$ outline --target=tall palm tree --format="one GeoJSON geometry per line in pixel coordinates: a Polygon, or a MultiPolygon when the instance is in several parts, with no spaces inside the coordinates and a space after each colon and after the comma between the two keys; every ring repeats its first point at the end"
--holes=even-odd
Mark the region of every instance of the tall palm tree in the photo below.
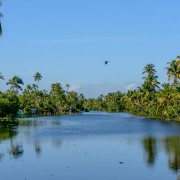
{"type": "Polygon", "coordinates": [[[66,92],[67,93],[68,93],[70,85],[68,84],[66,84],[66,89],[67,87],[66,92]]]}
{"type": "Polygon", "coordinates": [[[64,91],[60,83],[56,82],[57,83],[53,83],[51,86],[50,95],[53,96],[58,96],[65,93],[64,92],[64,91]]]}
{"type": "Polygon", "coordinates": [[[144,67],[143,72],[144,75],[145,73],[149,75],[152,74],[154,75],[156,73],[155,66],[154,64],[148,64],[144,67]]]}
{"type": "Polygon", "coordinates": [[[146,80],[145,81],[142,86],[142,89],[145,90],[152,91],[150,92],[156,91],[156,88],[159,88],[159,84],[160,84],[157,79],[158,79],[158,76],[154,75],[151,74],[150,76],[142,78],[146,80]]]}
{"type": "Polygon", "coordinates": [[[26,94],[30,94],[28,93],[32,92],[33,88],[29,83],[24,90],[25,91],[22,93],[26,94]]]}
{"type": "Polygon", "coordinates": [[[22,88],[23,87],[19,86],[24,84],[22,79],[17,76],[15,76],[11,79],[9,79],[9,81],[5,84],[10,85],[11,85],[10,90],[14,93],[18,93],[19,90],[22,90],[22,88]]]}
{"type": "Polygon", "coordinates": [[[173,61],[169,62],[168,61],[169,67],[166,67],[168,76],[168,77],[169,82],[172,78],[173,80],[173,84],[176,85],[177,85],[178,81],[179,78],[180,80],[180,61],[178,60],[171,60],[173,61]]]}
{"type": "MultiPolygon", "coordinates": [[[[3,16],[3,15],[0,11],[0,35],[2,35],[2,28],[1,23],[1,19],[3,16]]],[[[0,7],[1,5],[1,0],[0,2],[0,7]]]]}
{"type": "Polygon", "coordinates": [[[39,82],[42,78],[42,75],[38,72],[36,72],[34,76],[33,76],[35,81],[37,81],[37,85],[39,88],[39,82]]]}
{"type": "Polygon", "coordinates": [[[178,68],[180,68],[180,56],[177,56],[177,60],[176,61],[178,68]]]}
{"type": "Polygon", "coordinates": [[[142,78],[145,79],[144,83],[142,85],[142,89],[145,90],[149,91],[150,92],[156,91],[156,88],[160,88],[159,87],[158,85],[160,84],[157,79],[158,79],[158,76],[154,74],[156,74],[155,66],[152,64],[148,64],[144,67],[143,72],[143,74],[147,74],[148,75],[142,78]]]}

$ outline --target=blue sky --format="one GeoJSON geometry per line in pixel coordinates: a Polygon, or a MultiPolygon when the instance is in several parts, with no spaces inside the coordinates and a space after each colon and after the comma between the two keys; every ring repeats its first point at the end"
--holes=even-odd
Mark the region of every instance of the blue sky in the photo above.
{"type": "MultiPolygon", "coordinates": [[[[0,40],[0,70],[7,81],[15,75],[19,76],[23,79],[25,84],[34,83],[33,76],[37,71],[41,73],[43,78],[40,84],[40,88],[49,90],[51,83],[59,82],[63,85],[70,84],[72,89],[83,93],[88,97],[93,97],[110,92],[120,90],[124,91],[140,85],[142,82],[142,69],[148,63],[153,63],[156,67],[160,82],[167,82],[167,77],[165,68],[170,60],[175,59],[176,55],[180,54],[180,15],[179,11],[180,7],[180,0],[153,0],[149,1],[141,0],[56,0],[49,1],[39,0],[32,0],[28,1],[20,0],[12,1],[8,0],[4,1],[0,11],[5,15],[2,20],[3,32],[3,36],[0,40]],[[104,60],[109,60],[109,64],[105,67],[104,60]]],[[[7,88],[4,80],[1,84],[2,91],[7,88]]]]}

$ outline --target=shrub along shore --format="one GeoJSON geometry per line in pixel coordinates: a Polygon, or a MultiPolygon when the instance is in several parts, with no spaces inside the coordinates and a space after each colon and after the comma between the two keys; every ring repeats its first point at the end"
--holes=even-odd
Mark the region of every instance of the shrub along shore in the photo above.
{"type": "MultiPolygon", "coordinates": [[[[66,84],[64,89],[61,84],[57,82],[52,84],[50,91],[42,90],[39,89],[39,84],[42,79],[41,73],[37,72],[34,76],[35,84],[28,84],[25,89],[22,89],[23,81],[19,76],[15,76],[6,83],[10,88],[5,92],[0,92],[0,122],[8,123],[14,121],[16,117],[29,116],[36,115],[41,116],[66,114],[73,113],[79,113],[83,111],[88,111],[93,110],[113,112],[128,112],[145,117],[166,120],[171,120],[180,121],[180,81],[179,83],[180,75],[180,56],[177,56],[177,59],[168,63],[168,67],[166,67],[169,83],[159,84],[157,73],[153,64],[147,64],[143,70],[143,84],[135,90],[130,90],[124,93],[119,91],[107,94],[108,95],[101,95],[97,98],[92,98],[86,99],[85,96],[74,91],[69,91],[70,84],[66,84]]],[[[0,80],[4,80],[4,76],[0,72],[0,80]]]]}

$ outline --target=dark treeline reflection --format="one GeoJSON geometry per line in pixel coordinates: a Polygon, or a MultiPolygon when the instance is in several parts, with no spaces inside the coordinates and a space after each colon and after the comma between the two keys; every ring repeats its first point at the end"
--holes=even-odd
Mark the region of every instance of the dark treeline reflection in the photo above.
{"type": "Polygon", "coordinates": [[[178,173],[180,169],[180,137],[176,136],[178,137],[169,137],[161,139],[158,139],[158,140],[152,137],[150,137],[143,139],[143,144],[146,156],[146,163],[151,166],[155,165],[155,161],[157,157],[158,152],[158,148],[157,147],[161,145],[167,154],[168,156],[168,165],[169,169],[176,173],[178,173]]]}
{"type": "Polygon", "coordinates": [[[144,139],[143,142],[144,147],[146,154],[146,163],[151,166],[154,165],[156,157],[157,152],[156,149],[157,151],[156,144],[156,139],[151,137],[144,139]]]}
{"type": "MultiPolygon", "coordinates": [[[[61,125],[61,123],[53,120],[48,122],[43,121],[39,121],[35,119],[33,120],[23,120],[19,121],[18,126],[12,126],[0,127],[0,161],[3,160],[4,156],[7,154],[15,159],[17,159],[23,156],[24,152],[25,154],[23,147],[23,142],[19,142],[17,139],[17,137],[20,133],[21,135],[19,136],[30,137],[33,135],[34,130],[38,129],[39,127],[46,126],[46,127],[51,126],[57,126],[61,125]],[[1,147],[4,143],[5,141],[6,149],[3,151],[1,147]]],[[[36,138],[34,138],[32,144],[34,147],[35,154],[39,156],[42,152],[42,147],[41,143],[42,143],[40,139],[36,138]]],[[[61,140],[57,140],[52,139],[52,146],[58,148],[59,148],[61,144],[61,140]]]]}
{"type": "MultiPolygon", "coordinates": [[[[20,136],[24,136],[26,140],[26,138],[31,137],[30,145],[33,146],[34,152],[37,156],[41,155],[43,152],[43,142],[47,142],[42,139],[37,137],[32,137],[34,136],[33,132],[38,128],[43,126],[47,127],[58,126],[62,124],[55,121],[48,121],[44,122],[34,120],[30,121],[22,121],[19,125],[19,127],[13,127],[0,128],[0,162],[3,161],[3,160],[5,156],[9,156],[14,159],[16,159],[20,158],[24,156],[26,152],[24,150],[23,146],[25,146],[24,141],[19,142],[18,137],[20,136]]],[[[154,137],[150,136],[152,137],[147,137],[140,140],[140,139],[137,141],[141,141],[145,156],[145,164],[149,166],[150,167],[155,166],[158,155],[164,152],[167,157],[167,167],[172,171],[178,175],[180,171],[180,137],[178,136],[169,137],[161,138],[154,137]]],[[[51,136],[51,143],[52,148],[59,148],[61,145],[63,137],[62,137],[58,135],[56,136],[51,136]]],[[[124,138],[128,141],[130,140],[128,139],[124,138]]],[[[131,140],[135,141],[137,140],[133,139],[131,140]]],[[[144,155],[139,155],[142,156],[144,155]]]]}
{"type": "MultiPolygon", "coordinates": [[[[16,128],[12,126],[8,127],[0,127],[0,143],[3,143],[5,141],[9,142],[9,147],[7,151],[5,151],[14,158],[18,158],[22,156],[24,151],[23,150],[23,146],[21,144],[17,143],[14,142],[14,138],[16,137],[18,133],[16,128]]],[[[5,155],[5,152],[0,152],[0,160],[2,160],[5,155]]]]}
{"type": "Polygon", "coordinates": [[[180,138],[178,137],[171,137],[173,138],[168,138],[164,139],[164,143],[165,143],[166,150],[168,154],[169,159],[168,160],[169,168],[173,170],[174,172],[178,172],[179,169],[180,171],[180,138]]]}
{"type": "Polygon", "coordinates": [[[17,159],[21,157],[22,157],[22,156],[24,152],[22,143],[17,142],[16,139],[16,138],[18,134],[18,130],[16,126],[10,126],[8,127],[0,127],[0,147],[5,143],[6,147],[7,148],[3,150],[3,152],[2,153],[2,148],[0,148],[0,161],[3,160],[4,156],[7,154],[11,157],[15,159],[17,159]]]}

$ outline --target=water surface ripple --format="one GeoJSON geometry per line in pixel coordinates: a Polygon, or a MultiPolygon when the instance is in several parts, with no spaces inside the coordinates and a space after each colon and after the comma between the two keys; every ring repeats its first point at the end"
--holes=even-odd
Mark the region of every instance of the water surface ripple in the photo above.
{"type": "Polygon", "coordinates": [[[149,180],[155,179],[172,180],[180,178],[180,123],[146,119],[126,113],[87,112],[88,113],[36,118],[20,119],[20,124],[18,127],[4,128],[0,128],[0,172],[2,180],[18,179],[19,180],[37,180],[41,179],[46,180],[111,180],[117,180],[121,179],[128,180],[144,179],[149,180]]]}

